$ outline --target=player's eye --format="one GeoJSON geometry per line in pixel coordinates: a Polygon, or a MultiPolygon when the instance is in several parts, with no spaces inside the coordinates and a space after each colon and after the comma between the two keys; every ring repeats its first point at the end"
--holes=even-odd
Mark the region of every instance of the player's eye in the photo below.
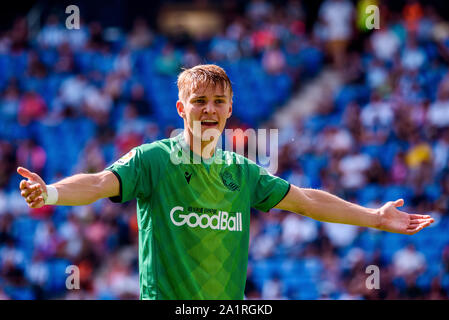
{"type": "Polygon", "coordinates": [[[218,105],[219,104],[225,103],[225,100],[223,99],[218,99],[215,101],[218,105]]]}
{"type": "Polygon", "coordinates": [[[193,101],[195,102],[193,103],[198,104],[204,104],[205,103],[205,99],[197,99],[193,101]]]}

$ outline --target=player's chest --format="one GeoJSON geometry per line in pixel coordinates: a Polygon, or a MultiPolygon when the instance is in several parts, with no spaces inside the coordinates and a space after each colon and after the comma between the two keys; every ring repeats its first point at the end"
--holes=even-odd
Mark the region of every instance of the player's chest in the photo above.
{"type": "Polygon", "coordinates": [[[245,181],[243,172],[240,168],[236,167],[213,165],[207,166],[203,164],[183,164],[167,168],[167,173],[170,177],[169,187],[176,192],[181,194],[185,197],[192,197],[192,200],[200,199],[205,197],[219,201],[226,198],[228,202],[243,196],[244,196],[245,181]]]}

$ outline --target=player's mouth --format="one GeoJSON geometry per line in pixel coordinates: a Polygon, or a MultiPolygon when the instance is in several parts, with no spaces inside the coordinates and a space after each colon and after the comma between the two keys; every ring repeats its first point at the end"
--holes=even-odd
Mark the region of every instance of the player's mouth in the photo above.
{"type": "Polygon", "coordinates": [[[218,121],[214,120],[202,120],[201,123],[202,126],[209,127],[213,127],[218,125],[218,121]]]}

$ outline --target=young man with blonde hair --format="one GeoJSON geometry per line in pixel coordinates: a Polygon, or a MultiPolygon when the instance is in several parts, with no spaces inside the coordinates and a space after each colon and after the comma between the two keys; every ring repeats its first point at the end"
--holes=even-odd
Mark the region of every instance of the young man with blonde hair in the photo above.
{"type": "Polygon", "coordinates": [[[199,65],[182,72],[178,79],[179,99],[176,105],[177,111],[184,121],[184,131],[176,137],[138,146],[101,172],[93,174],[77,174],[50,185],[46,184],[38,175],[20,167],[16,171],[29,180],[22,180],[20,184],[21,193],[31,208],[39,208],[45,204],[75,206],[89,204],[103,198],[109,198],[115,202],[125,202],[137,198],[137,216],[139,231],[139,270],[141,299],[243,299],[248,258],[250,215],[250,208],[268,212],[272,207],[301,214],[320,221],[349,224],[405,234],[413,234],[430,225],[434,221],[430,216],[404,213],[396,208],[403,205],[403,199],[387,203],[379,209],[371,209],[347,202],[324,191],[300,188],[270,174],[253,162],[238,154],[216,148],[218,139],[232,113],[232,85],[224,70],[216,65],[199,65]]]}

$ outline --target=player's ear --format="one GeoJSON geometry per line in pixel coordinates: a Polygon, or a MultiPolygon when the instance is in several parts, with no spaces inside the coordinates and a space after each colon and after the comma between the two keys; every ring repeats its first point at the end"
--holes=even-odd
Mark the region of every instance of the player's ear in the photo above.
{"type": "Polygon", "coordinates": [[[231,103],[230,103],[228,112],[227,119],[229,119],[231,117],[232,113],[232,100],[231,103]]]}
{"type": "Polygon", "coordinates": [[[181,118],[185,119],[185,110],[183,102],[180,100],[178,100],[176,104],[177,111],[181,118]]]}

